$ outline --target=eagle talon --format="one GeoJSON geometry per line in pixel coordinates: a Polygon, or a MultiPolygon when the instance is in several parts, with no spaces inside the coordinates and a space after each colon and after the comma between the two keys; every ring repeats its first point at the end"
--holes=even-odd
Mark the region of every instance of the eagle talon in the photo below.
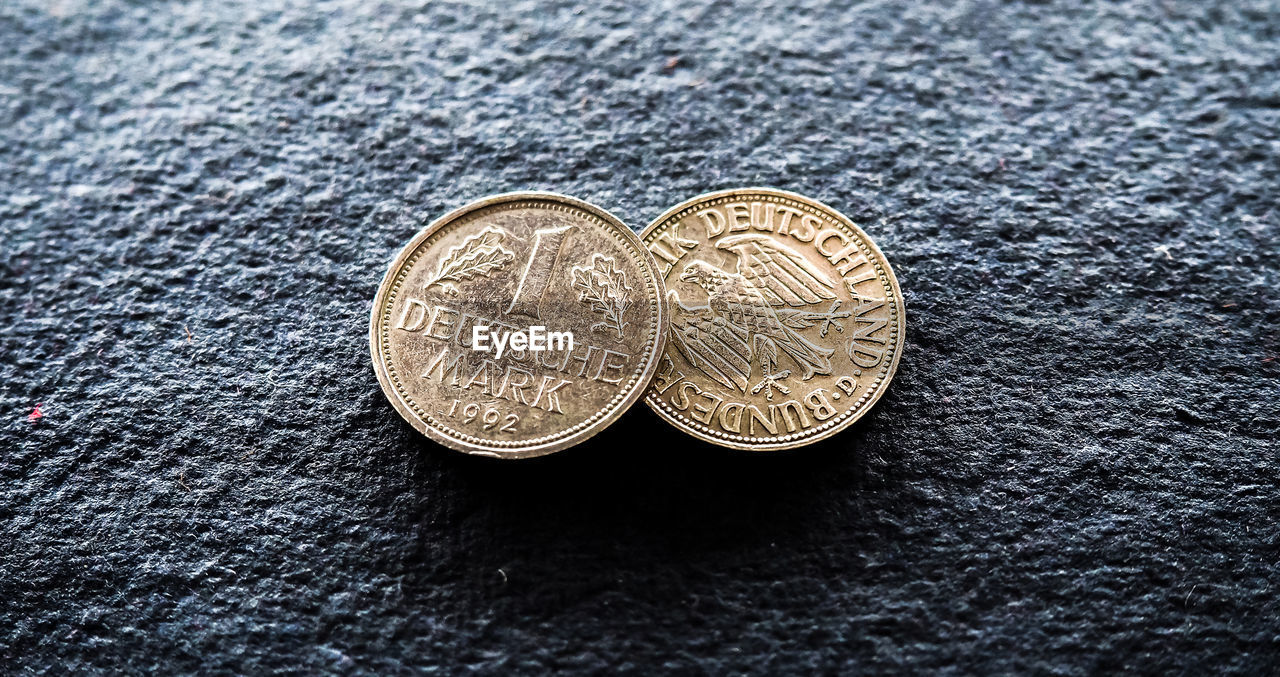
{"type": "Polygon", "coordinates": [[[837,331],[843,333],[843,324],[836,322],[836,318],[847,318],[851,316],[850,311],[843,311],[837,312],[841,304],[838,299],[833,301],[829,309],[826,313],[814,314],[823,320],[820,324],[820,336],[825,338],[833,325],[837,331]]]}
{"type": "Polygon", "coordinates": [[[791,376],[791,370],[784,370],[780,372],[763,376],[762,380],[753,387],[751,391],[752,394],[757,394],[764,389],[767,401],[773,401],[773,392],[776,388],[780,395],[788,395],[791,390],[780,382],[791,376]]]}

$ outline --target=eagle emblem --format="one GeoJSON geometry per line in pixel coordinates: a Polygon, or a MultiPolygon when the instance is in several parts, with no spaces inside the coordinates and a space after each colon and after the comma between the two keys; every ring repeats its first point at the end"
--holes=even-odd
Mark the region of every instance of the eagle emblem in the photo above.
{"type": "Polygon", "coordinates": [[[831,355],[836,351],[818,346],[799,332],[817,326],[822,338],[833,328],[842,333],[843,327],[837,320],[850,317],[850,311],[841,311],[832,281],[795,251],[763,235],[744,235],[724,238],[715,247],[737,254],[737,270],[731,273],[703,261],[693,261],[683,268],[678,279],[699,285],[709,295],[706,305],[685,306],[674,289],[668,292],[672,319],[671,340],[675,348],[690,364],[724,386],[758,395],[762,390],[771,402],[776,389],[782,396],[791,392],[783,382],[793,374],[792,368],[779,370],[779,358],[784,356],[802,371],[802,380],[832,373],[831,355]],[[827,311],[813,312],[806,307],[830,301],[827,311]],[[759,365],[759,380],[751,385],[753,365],[759,365]]]}

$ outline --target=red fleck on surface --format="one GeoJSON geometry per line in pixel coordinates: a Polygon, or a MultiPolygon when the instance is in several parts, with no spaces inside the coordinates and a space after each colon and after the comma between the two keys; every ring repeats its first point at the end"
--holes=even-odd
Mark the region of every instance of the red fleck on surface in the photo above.
{"type": "Polygon", "coordinates": [[[34,408],[27,418],[28,421],[34,423],[45,416],[41,409],[44,403],[38,403],[34,408]]]}

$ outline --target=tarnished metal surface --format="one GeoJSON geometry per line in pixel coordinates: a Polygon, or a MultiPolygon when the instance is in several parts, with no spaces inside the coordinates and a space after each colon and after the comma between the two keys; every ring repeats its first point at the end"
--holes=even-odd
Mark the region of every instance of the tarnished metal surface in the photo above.
{"type": "Polygon", "coordinates": [[[669,209],[646,229],[641,237],[656,259],[667,286],[671,321],[670,340],[645,403],[674,425],[704,440],[734,448],[766,450],[796,447],[827,437],[853,423],[876,403],[894,375],[904,339],[905,313],[898,283],[884,255],[861,229],[832,208],[802,196],[772,189],[751,188],[705,194],[669,209]]]}
{"type": "Polygon", "coordinates": [[[654,372],[665,338],[664,288],[653,262],[634,233],[607,211],[573,198],[547,193],[511,193],[480,200],[437,220],[420,233],[399,253],[379,288],[371,317],[371,349],[377,376],[389,400],[406,420],[432,439],[464,452],[507,458],[538,457],[584,440],[611,423],[639,398],[654,372]],[[574,344],[507,344],[505,353],[493,349],[488,340],[474,342],[479,334],[572,335],[574,344]]]}

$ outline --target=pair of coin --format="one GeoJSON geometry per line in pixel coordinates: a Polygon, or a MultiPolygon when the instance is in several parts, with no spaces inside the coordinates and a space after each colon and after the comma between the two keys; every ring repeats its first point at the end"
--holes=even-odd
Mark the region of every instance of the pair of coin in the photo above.
{"type": "Polygon", "coordinates": [[[560,450],[587,439],[613,422],[640,397],[665,420],[701,440],[739,449],[768,450],[800,446],[830,436],[863,416],[882,395],[895,371],[904,338],[905,313],[900,290],[887,260],[867,235],[844,215],[812,199],[773,189],[752,188],[709,193],[672,207],[638,236],[607,210],[571,197],[541,192],[510,193],[482,199],[441,217],[422,230],[396,257],[377,292],[371,319],[371,350],[377,376],[389,401],[406,420],[431,439],[463,452],[503,458],[533,457],[560,450]]]}

